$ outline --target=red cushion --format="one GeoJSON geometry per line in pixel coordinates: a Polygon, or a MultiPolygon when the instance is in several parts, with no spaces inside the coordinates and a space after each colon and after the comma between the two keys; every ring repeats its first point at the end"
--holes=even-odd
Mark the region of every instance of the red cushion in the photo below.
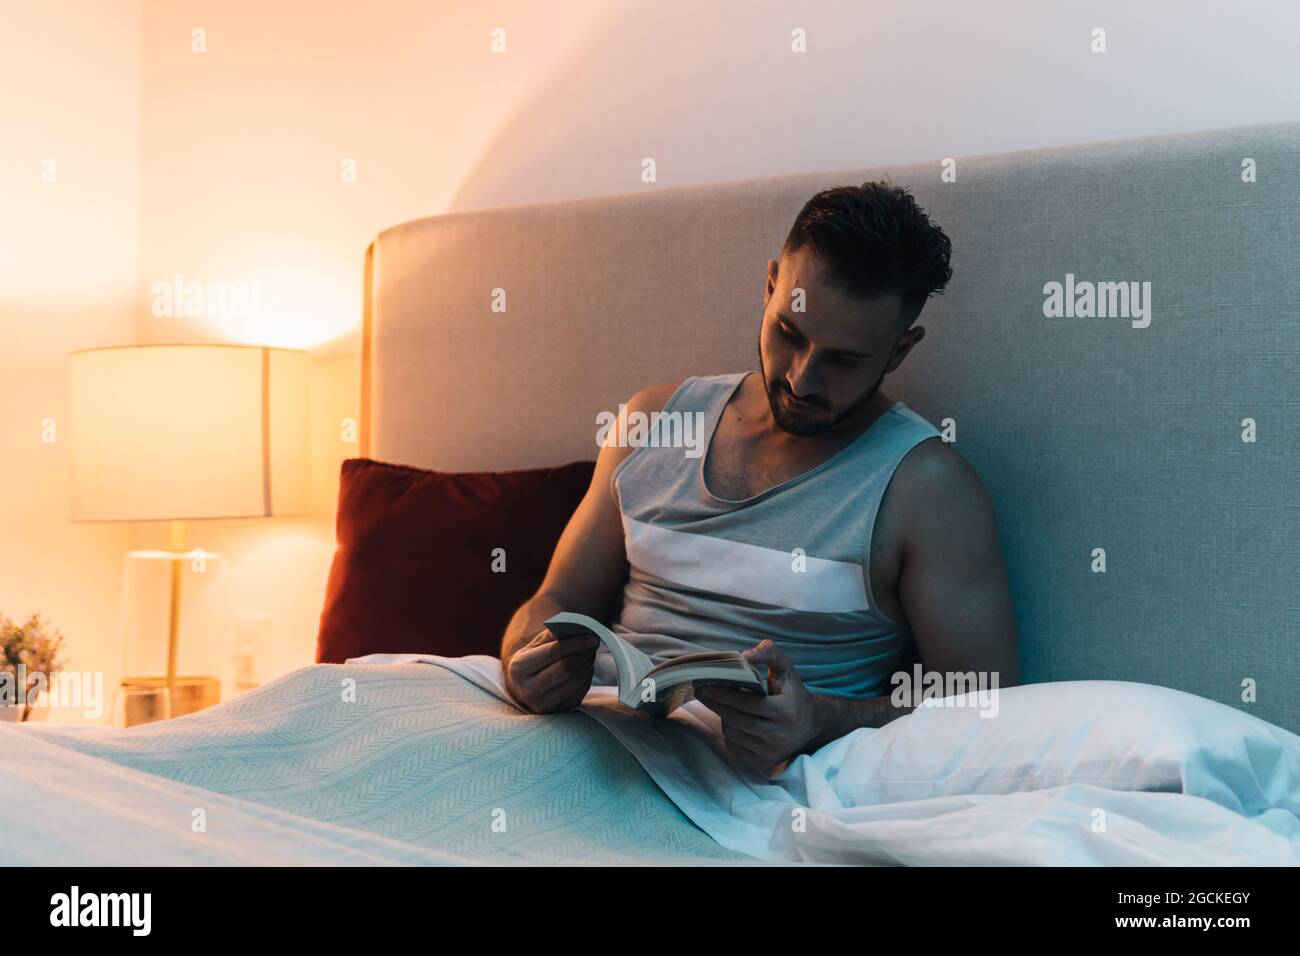
{"type": "Polygon", "coordinates": [[[383,652],[413,652],[455,656],[498,653],[503,632],[513,612],[539,588],[559,536],[590,483],[595,462],[577,462],[559,467],[496,473],[443,473],[363,459],[349,459],[342,464],[337,526],[338,546],[329,576],[316,653],[317,662],[339,663],[350,657],[383,652]],[[493,572],[493,553],[498,547],[505,550],[505,572],[493,572]]]}

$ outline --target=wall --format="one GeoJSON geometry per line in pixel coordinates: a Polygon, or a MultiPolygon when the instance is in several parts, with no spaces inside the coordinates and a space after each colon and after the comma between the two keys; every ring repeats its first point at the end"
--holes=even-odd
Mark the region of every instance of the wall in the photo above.
{"type": "MultiPolygon", "coordinates": [[[[121,669],[121,649],[117,639],[124,554],[130,542],[129,525],[70,523],[65,354],[75,349],[134,341],[139,217],[142,4],[137,0],[117,0],[112,6],[88,0],[0,3],[0,212],[0,471],[0,613],[20,623],[39,611],[64,637],[68,667],[106,673],[105,687],[111,689],[121,669]]],[[[81,723],[79,711],[58,714],[58,719],[81,723]]]]}

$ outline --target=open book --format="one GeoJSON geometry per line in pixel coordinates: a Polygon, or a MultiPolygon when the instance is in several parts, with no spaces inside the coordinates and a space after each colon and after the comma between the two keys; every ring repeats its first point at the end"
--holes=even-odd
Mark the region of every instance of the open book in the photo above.
{"type": "Polygon", "coordinates": [[[708,685],[733,687],[768,695],[766,674],[760,672],[737,652],[701,652],[682,655],[657,665],[645,654],[595,619],[579,613],[561,612],[543,622],[557,638],[596,636],[610,653],[617,669],[620,702],[629,707],[659,716],[668,714],[694,697],[694,687],[708,685]]]}

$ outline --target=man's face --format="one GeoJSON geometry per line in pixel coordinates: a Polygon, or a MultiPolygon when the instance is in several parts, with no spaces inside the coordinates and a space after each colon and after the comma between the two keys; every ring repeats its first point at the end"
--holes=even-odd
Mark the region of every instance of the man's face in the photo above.
{"type": "Polygon", "coordinates": [[[764,314],[759,337],[760,370],[773,416],[779,428],[796,435],[812,436],[849,422],[876,393],[887,371],[893,370],[924,332],[917,326],[898,338],[895,333],[901,317],[901,299],[896,293],[866,300],[853,299],[820,282],[821,267],[812,250],[805,249],[769,264],[764,314]],[[802,311],[797,311],[797,290],[803,290],[802,311]]]}

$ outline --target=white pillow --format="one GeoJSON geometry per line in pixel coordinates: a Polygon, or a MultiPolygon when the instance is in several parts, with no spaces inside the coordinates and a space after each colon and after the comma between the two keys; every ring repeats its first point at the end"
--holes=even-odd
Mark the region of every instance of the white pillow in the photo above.
{"type": "Polygon", "coordinates": [[[1300,815],[1300,736],[1228,706],[1189,693],[1147,684],[1110,681],[1074,681],[1022,685],[983,694],[975,693],[932,701],[879,729],[857,730],[820,749],[812,759],[830,767],[853,766],[853,780],[839,780],[835,788],[847,805],[875,804],[960,794],[1002,794],[1082,782],[1119,790],[1179,792],[1205,798],[1249,817],[1275,806],[1300,815]]]}

